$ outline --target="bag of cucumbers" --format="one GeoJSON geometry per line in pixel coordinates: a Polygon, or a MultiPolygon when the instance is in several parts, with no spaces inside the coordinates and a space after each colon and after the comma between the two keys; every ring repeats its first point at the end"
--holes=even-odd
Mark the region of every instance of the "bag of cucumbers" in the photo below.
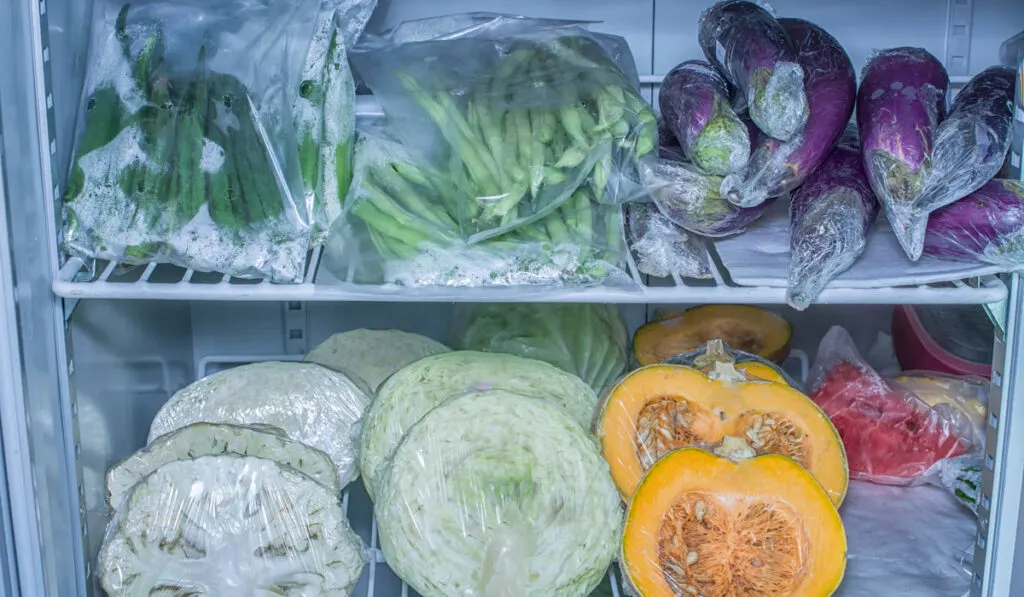
{"type": "Polygon", "coordinates": [[[626,273],[621,204],[645,195],[636,175],[638,162],[655,150],[656,126],[654,113],[639,93],[639,81],[628,45],[621,37],[590,32],[581,23],[475,13],[408,22],[378,36],[367,36],[350,51],[352,62],[384,110],[387,127],[362,127],[357,138],[354,179],[347,199],[345,217],[334,224],[323,263],[343,279],[419,286],[576,285],[631,281],[626,273]]]}
{"type": "Polygon", "coordinates": [[[300,86],[299,77],[320,5],[319,0],[229,0],[213,3],[196,0],[141,0],[129,5],[113,0],[100,0],[95,7],[90,57],[69,180],[64,195],[64,237],[66,250],[77,256],[115,261],[126,266],[157,262],[240,277],[265,278],[275,282],[301,282],[310,243],[312,206],[304,198],[292,108],[300,86]]]}

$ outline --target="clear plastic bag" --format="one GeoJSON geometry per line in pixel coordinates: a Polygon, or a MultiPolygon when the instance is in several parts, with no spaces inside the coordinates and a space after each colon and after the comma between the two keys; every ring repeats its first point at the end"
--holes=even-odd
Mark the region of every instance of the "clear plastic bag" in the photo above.
{"type": "Polygon", "coordinates": [[[458,306],[452,321],[450,346],[462,349],[513,354],[546,362],[580,377],[599,393],[616,381],[628,368],[629,334],[617,305],[589,303],[513,303],[471,304],[465,303],[458,306]]]}
{"type": "Polygon", "coordinates": [[[349,526],[338,494],[296,470],[269,459],[228,454],[173,461],[164,464],[135,484],[108,526],[99,558],[99,579],[109,597],[162,594],[253,595],[315,594],[320,595],[351,595],[367,558],[364,544],[349,526]]]}
{"type": "Polygon", "coordinates": [[[355,81],[349,65],[347,51],[361,35],[376,5],[377,0],[321,0],[320,11],[301,73],[301,80],[292,107],[298,141],[299,160],[305,203],[312,208],[312,226],[311,247],[319,246],[326,238],[331,222],[341,214],[343,201],[351,182],[355,117],[355,81]]]}
{"type": "Polygon", "coordinates": [[[842,327],[832,327],[821,342],[810,380],[811,397],[832,420],[845,445],[851,478],[892,485],[914,485],[926,482],[936,471],[936,464],[942,460],[968,454],[974,447],[973,427],[969,418],[959,409],[933,408],[910,391],[882,378],[861,358],[848,333],[842,327]]]}
{"type": "Polygon", "coordinates": [[[606,464],[588,431],[554,403],[501,390],[489,390],[454,396],[429,412],[408,431],[391,458],[375,506],[381,548],[390,567],[417,592],[425,597],[540,596],[585,597],[600,583],[618,549],[621,520],[620,498],[606,464]]]}
{"type": "Polygon", "coordinates": [[[519,227],[490,238],[476,240],[460,221],[472,217],[454,181],[425,163],[414,159],[408,150],[392,136],[394,129],[378,123],[359,127],[355,160],[355,173],[344,218],[335,219],[322,264],[339,279],[366,285],[435,286],[461,287],[475,286],[546,285],[585,286],[599,284],[627,286],[635,283],[626,271],[626,255],[621,206],[598,203],[589,185],[580,186],[556,209],[551,209],[519,227]]]}
{"type": "Polygon", "coordinates": [[[328,454],[336,466],[341,486],[345,486],[357,477],[356,458],[359,422],[371,399],[364,388],[343,374],[313,363],[283,362],[270,361],[241,366],[210,375],[176,392],[159,410],[151,425],[148,441],[152,443],[160,436],[198,422],[225,423],[240,425],[268,425],[280,428],[292,439],[316,448],[328,454]]]}
{"type": "Polygon", "coordinates": [[[625,208],[627,243],[637,269],[640,273],[657,277],[667,277],[674,274],[686,278],[708,279],[712,277],[706,246],[701,238],[675,225],[659,211],[654,204],[642,202],[629,203],[625,208]]]}
{"type": "Polygon", "coordinates": [[[303,199],[291,106],[298,83],[299,68],[312,30],[306,15],[316,11],[316,0],[254,2],[250,0],[233,0],[212,5],[194,0],[149,0],[125,6],[106,0],[97,4],[76,148],[64,204],[64,245],[71,254],[135,265],[156,262],[244,277],[262,277],[278,283],[302,280],[309,241],[311,208],[303,199]]]}

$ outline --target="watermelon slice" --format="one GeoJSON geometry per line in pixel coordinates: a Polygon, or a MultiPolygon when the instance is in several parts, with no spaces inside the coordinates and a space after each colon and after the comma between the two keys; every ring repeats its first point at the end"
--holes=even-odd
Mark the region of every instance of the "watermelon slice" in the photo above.
{"type": "MultiPolygon", "coordinates": [[[[870,367],[859,359],[854,350],[853,356],[848,352],[825,367],[811,394],[812,398],[832,420],[844,443],[848,459],[851,478],[892,485],[910,485],[926,482],[925,477],[934,472],[933,466],[941,460],[966,454],[972,448],[970,438],[960,436],[960,427],[910,392],[895,389],[870,367]]],[[[828,335],[822,345],[829,341],[828,335]]]]}

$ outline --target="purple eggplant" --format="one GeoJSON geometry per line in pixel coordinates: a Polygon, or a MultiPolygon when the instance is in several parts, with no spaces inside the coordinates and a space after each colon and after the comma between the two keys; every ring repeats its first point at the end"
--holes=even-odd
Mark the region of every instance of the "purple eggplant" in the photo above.
{"type": "Polygon", "coordinates": [[[701,17],[698,36],[699,43],[709,62],[723,73],[745,98],[751,118],[761,131],[780,140],[788,140],[802,129],[808,118],[808,103],[804,88],[804,73],[797,61],[797,52],[785,30],[770,13],[753,2],[745,0],[723,0],[713,5],[701,17]]]}
{"type": "Polygon", "coordinates": [[[929,217],[923,245],[923,254],[949,260],[991,264],[1011,269],[1024,265],[1024,181],[994,179],[986,183],[975,192],[951,204],[936,210],[929,217]]]}
{"type": "Polygon", "coordinates": [[[732,175],[725,178],[721,192],[733,203],[742,207],[756,206],[768,198],[784,195],[799,186],[828,156],[851,116],[856,98],[856,74],[851,60],[838,41],[823,29],[803,19],[780,18],[778,22],[783,26],[799,53],[798,60],[805,74],[805,89],[809,105],[809,117],[802,132],[789,140],[784,142],[762,133],[758,138],[745,175],[732,175]]]}
{"type": "Polygon", "coordinates": [[[706,248],[701,238],[677,226],[670,221],[651,203],[632,202],[625,205],[627,239],[630,252],[640,273],[657,277],[666,277],[676,274],[685,278],[708,278],[712,277],[706,248]]]}
{"type": "Polygon", "coordinates": [[[1011,67],[995,66],[978,73],[957,95],[948,116],[937,126],[930,164],[922,191],[913,202],[913,219],[908,225],[916,227],[908,235],[910,246],[909,257],[915,261],[921,255],[928,215],[935,210],[969,195],[998,174],[1006,158],[1011,141],[1015,72],[1011,67]]]}
{"type": "Polygon", "coordinates": [[[865,174],[860,150],[855,135],[849,134],[843,137],[823,163],[793,194],[790,206],[791,246],[790,274],[786,300],[794,309],[803,310],[815,299],[829,282],[853,265],[866,248],[868,232],[877,218],[879,206],[865,174]]]}
{"type": "Polygon", "coordinates": [[[913,239],[914,201],[921,193],[929,169],[935,130],[945,114],[945,99],[949,84],[948,75],[940,62],[923,48],[900,47],[881,51],[874,55],[865,66],[857,99],[857,122],[860,134],[865,170],[871,185],[886,214],[903,249],[911,259],[915,259],[913,247],[920,242],[913,239]]]}
{"type": "Polygon", "coordinates": [[[722,175],[741,171],[745,168],[750,155],[750,141],[746,127],[733,111],[730,104],[728,83],[717,71],[704,61],[692,60],[678,65],[666,75],[659,92],[659,104],[662,116],[667,126],[678,140],[687,159],[709,174],[722,175]]]}

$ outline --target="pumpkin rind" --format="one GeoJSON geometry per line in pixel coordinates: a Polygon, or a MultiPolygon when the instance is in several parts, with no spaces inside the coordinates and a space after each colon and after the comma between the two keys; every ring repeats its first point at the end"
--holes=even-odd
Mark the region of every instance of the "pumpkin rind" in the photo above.
{"type": "Polygon", "coordinates": [[[749,379],[775,382],[799,389],[800,387],[779,365],[762,357],[726,346],[720,338],[709,341],[701,348],[692,352],[675,356],[665,360],[667,364],[683,365],[697,369],[706,375],[712,372],[715,362],[730,362],[749,379]]]}
{"type": "Polygon", "coordinates": [[[629,506],[623,532],[621,562],[631,586],[640,597],[675,597],[689,594],[716,597],[757,594],[761,597],[828,597],[839,587],[845,572],[847,548],[845,532],[839,514],[821,486],[795,461],[780,455],[765,455],[736,463],[693,448],[674,451],[657,462],[644,477],[629,506]]]}
{"type": "Polygon", "coordinates": [[[634,335],[634,355],[639,365],[649,365],[662,362],[672,357],[697,350],[710,340],[719,338],[732,348],[753,354],[777,363],[783,362],[788,356],[793,327],[784,318],[770,311],[749,305],[702,305],[641,326],[634,335]]]}
{"type": "Polygon", "coordinates": [[[774,382],[714,379],[692,368],[679,365],[659,364],[640,368],[628,374],[607,393],[598,416],[595,430],[619,491],[626,500],[631,497],[645,471],[666,453],[676,448],[698,447],[735,458],[771,453],[781,453],[799,462],[819,481],[838,507],[847,491],[849,476],[845,453],[841,439],[828,417],[810,398],[793,388],[774,382]]]}

